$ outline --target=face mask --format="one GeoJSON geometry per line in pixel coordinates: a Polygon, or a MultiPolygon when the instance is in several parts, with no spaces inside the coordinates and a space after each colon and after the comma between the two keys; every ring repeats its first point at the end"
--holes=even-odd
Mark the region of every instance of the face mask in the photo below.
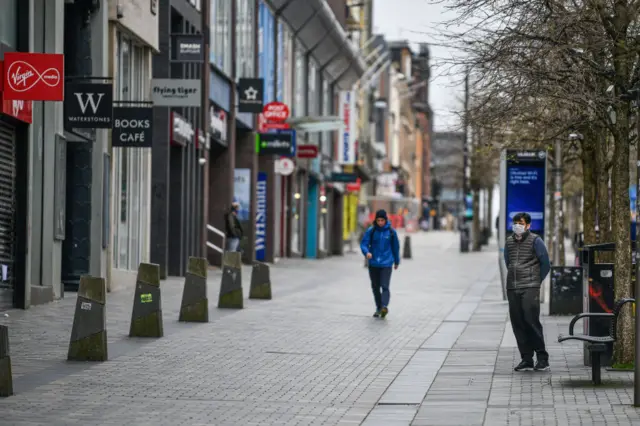
{"type": "Polygon", "coordinates": [[[525,231],[525,225],[517,224],[513,224],[512,227],[513,232],[517,235],[522,235],[525,231]]]}

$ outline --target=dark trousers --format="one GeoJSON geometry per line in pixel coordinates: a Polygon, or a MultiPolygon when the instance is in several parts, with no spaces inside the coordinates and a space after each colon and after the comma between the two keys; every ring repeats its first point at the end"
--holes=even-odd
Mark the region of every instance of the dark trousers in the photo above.
{"type": "Polygon", "coordinates": [[[369,273],[371,281],[371,285],[377,310],[379,311],[384,307],[388,307],[390,300],[390,292],[389,290],[392,267],[369,267],[369,273]]]}
{"type": "Polygon", "coordinates": [[[510,318],[514,334],[515,335],[522,360],[532,362],[534,351],[538,361],[548,361],[548,353],[546,352],[542,325],[540,322],[540,288],[524,288],[522,289],[511,289],[507,291],[510,318]]]}

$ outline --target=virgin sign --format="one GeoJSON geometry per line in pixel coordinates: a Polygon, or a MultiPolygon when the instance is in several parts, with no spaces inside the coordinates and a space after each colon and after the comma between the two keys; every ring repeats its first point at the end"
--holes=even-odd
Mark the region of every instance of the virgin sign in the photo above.
{"type": "Polygon", "coordinates": [[[4,54],[3,96],[5,100],[60,101],[64,100],[64,56],[60,54],[49,54],[8,52],[4,54]]]}
{"type": "Polygon", "coordinates": [[[281,123],[287,120],[290,114],[289,109],[287,105],[281,102],[271,102],[264,106],[263,110],[264,118],[268,121],[281,123]]]}

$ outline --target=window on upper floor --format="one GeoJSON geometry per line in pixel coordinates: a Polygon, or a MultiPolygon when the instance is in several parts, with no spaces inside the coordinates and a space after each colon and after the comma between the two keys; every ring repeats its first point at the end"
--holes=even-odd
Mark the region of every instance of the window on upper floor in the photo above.
{"type": "Polygon", "coordinates": [[[0,10],[2,11],[0,14],[0,42],[14,49],[17,48],[18,30],[17,26],[18,18],[18,0],[0,0],[0,10]]]}
{"type": "Polygon", "coordinates": [[[255,47],[254,32],[255,2],[252,0],[237,0],[236,25],[236,67],[237,77],[255,77],[255,47]]]}
{"type": "Polygon", "coordinates": [[[210,9],[210,62],[215,65],[230,76],[232,71],[231,37],[233,28],[231,24],[232,10],[232,2],[228,0],[211,0],[210,9]]]}

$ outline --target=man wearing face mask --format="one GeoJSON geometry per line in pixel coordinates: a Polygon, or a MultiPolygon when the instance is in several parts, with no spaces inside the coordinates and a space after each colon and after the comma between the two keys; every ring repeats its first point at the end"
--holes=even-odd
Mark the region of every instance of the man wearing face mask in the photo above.
{"type": "Polygon", "coordinates": [[[504,259],[508,269],[507,282],[507,293],[510,318],[514,334],[516,338],[522,361],[514,369],[515,371],[540,370],[549,370],[548,354],[546,351],[542,326],[540,322],[540,288],[542,282],[550,271],[550,263],[546,246],[541,238],[530,231],[531,223],[531,216],[526,213],[518,213],[513,218],[513,234],[507,239],[504,252],[504,259]],[[534,366],[533,357],[535,351],[537,361],[534,366]]]}

